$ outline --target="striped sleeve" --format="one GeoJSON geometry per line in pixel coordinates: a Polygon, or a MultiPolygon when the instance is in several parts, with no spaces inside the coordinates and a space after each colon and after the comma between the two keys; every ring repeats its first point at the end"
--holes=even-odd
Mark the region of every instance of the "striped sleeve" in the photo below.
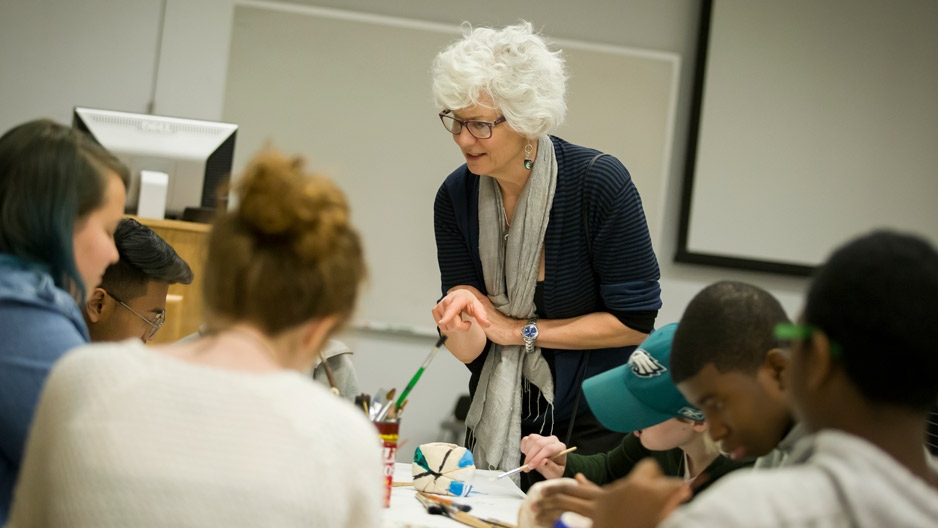
{"type": "Polygon", "coordinates": [[[928,414],[926,436],[926,446],[929,451],[934,457],[938,457],[938,404],[934,404],[928,414]]]}
{"type": "Polygon", "coordinates": [[[473,191],[472,183],[467,176],[467,171],[457,170],[446,179],[439,189],[434,204],[434,225],[438,263],[441,279],[441,297],[445,295],[450,288],[460,285],[474,286],[482,292],[486,292],[480,263],[477,256],[473,254],[473,237],[477,241],[477,206],[472,208],[473,191]]]}
{"type": "Polygon", "coordinates": [[[625,326],[641,331],[650,331],[661,305],[658,267],[638,193],[626,168],[612,155],[602,155],[590,167],[590,161],[599,153],[595,150],[571,144],[559,138],[553,137],[558,165],[558,180],[545,242],[546,250],[545,297],[548,318],[568,318],[596,312],[607,312],[617,317],[625,326]]]}
{"type": "Polygon", "coordinates": [[[600,280],[600,292],[604,303],[612,313],[661,309],[659,279],[660,275],[657,260],[653,250],[640,197],[626,168],[613,156],[604,156],[597,161],[584,182],[584,191],[588,201],[587,212],[589,221],[593,268],[600,280]]]}

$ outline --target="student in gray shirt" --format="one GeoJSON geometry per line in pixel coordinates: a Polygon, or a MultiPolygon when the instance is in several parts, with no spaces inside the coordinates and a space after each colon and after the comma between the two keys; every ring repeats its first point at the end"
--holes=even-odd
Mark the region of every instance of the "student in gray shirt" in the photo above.
{"type": "MultiPolygon", "coordinates": [[[[788,374],[783,380],[805,428],[814,434],[797,442],[787,467],[769,471],[736,472],[722,480],[688,506],[678,508],[659,525],[666,528],[689,526],[800,526],[827,527],[934,526],[938,516],[938,472],[922,444],[928,412],[938,393],[938,353],[929,321],[938,320],[938,252],[922,238],[882,230],[859,238],[838,249],[820,270],[810,287],[800,323],[778,325],[775,336],[790,343],[791,360],[788,374]]],[[[595,528],[656,526],[687,492],[683,483],[663,477],[652,462],[636,468],[629,477],[611,486],[597,503],[595,528]]]]}

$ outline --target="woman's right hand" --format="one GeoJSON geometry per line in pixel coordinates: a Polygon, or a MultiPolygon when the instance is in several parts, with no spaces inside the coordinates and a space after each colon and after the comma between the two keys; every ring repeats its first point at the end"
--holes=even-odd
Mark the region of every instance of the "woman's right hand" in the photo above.
{"type": "Polygon", "coordinates": [[[480,300],[482,293],[472,286],[455,286],[432,310],[432,317],[437,324],[441,334],[447,336],[446,348],[459,360],[467,364],[477,359],[483,351],[486,344],[486,337],[485,330],[490,324],[484,304],[480,300]]]}
{"type": "Polygon", "coordinates": [[[568,447],[555,436],[544,437],[537,434],[531,434],[521,439],[521,451],[525,456],[524,465],[528,466],[528,471],[535,470],[548,479],[560,478],[564,474],[566,462],[566,454],[552,460],[549,458],[565,450],[568,447]]]}
{"type": "Polygon", "coordinates": [[[447,335],[453,332],[467,333],[471,328],[473,319],[483,327],[490,326],[485,307],[477,296],[478,290],[471,287],[457,287],[450,291],[432,310],[433,317],[442,333],[447,335]]]}

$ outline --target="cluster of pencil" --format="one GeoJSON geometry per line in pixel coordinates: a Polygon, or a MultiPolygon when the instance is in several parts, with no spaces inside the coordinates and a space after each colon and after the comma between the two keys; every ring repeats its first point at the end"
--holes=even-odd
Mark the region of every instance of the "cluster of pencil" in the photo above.
{"type": "Polygon", "coordinates": [[[362,407],[366,415],[372,422],[391,422],[398,421],[409,400],[405,399],[399,403],[394,402],[394,398],[397,390],[393,388],[388,391],[380,387],[374,396],[366,393],[362,393],[355,397],[355,405],[362,407]]]}

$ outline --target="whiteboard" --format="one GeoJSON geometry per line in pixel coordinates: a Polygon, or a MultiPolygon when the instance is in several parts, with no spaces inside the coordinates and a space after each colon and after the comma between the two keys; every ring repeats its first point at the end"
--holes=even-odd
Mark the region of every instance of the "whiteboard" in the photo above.
{"type": "MultiPolygon", "coordinates": [[[[362,233],[370,274],[355,318],[360,326],[436,335],[430,311],[441,294],[431,211],[437,190],[445,177],[465,161],[439,121],[431,92],[431,64],[438,51],[461,36],[456,26],[319,8],[247,2],[236,6],[222,120],[240,125],[235,164],[236,171],[268,141],[286,153],[299,153],[306,158],[311,169],[334,178],[350,199],[353,221],[362,233]]],[[[617,155],[629,169],[641,194],[654,244],[658,240],[671,146],[680,63],[677,55],[557,40],[554,45],[564,50],[571,78],[568,85],[568,123],[555,133],[566,140],[617,155]]]]}
{"type": "Polygon", "coordinates": [[[785,2],[754,2],[746,0],[713,0],[695,166],[686,190],[686,242],[678,260],[721,263],[763,269],[767,263],[793,267],[792,273],[806,273],[824,260],[832,249],[852,237],[879,226],[914,231],[938,244],[938,28],[938,2],[927,0],[884,2],[877,0],[792,0],[785,2]]]}

